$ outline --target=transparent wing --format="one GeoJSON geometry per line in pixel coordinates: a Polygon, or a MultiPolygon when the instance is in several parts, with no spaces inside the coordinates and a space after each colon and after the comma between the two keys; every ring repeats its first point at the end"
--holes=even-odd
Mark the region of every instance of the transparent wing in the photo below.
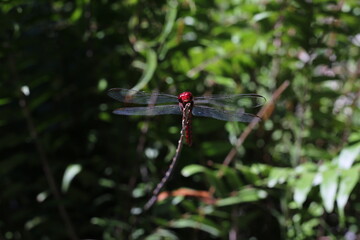
{"type": "Polygon", "coordinates": [[[136,107],[120,108],[113,111],[114,114],[123,115],[143,115],[152,116],[156,115],[175,114],[182,114],[178,105],[160,105],[160,106],[140,107],[136,107]]]}
{"type": "Polygon", "coordinates": [[[194,106],[192,112],[193,116],[209,117],[221,120],[228,121],[246,122],[250,122],[255,119],[260,120],[261,120],[258,116],[240,111],[230,111],[217,109],[205,106],[194,106]]]}
{"type": "Polygon", "coordinates": [[[256,94],[238,94],[236,95],[216,95],[199,97],[195,97],[194,100],[195,104],[209,104],[222,107],[227,107],[235,109],[240,107],[247,108],[251,108],[258,107],[262,105],[266,102],[266,100],[263,96],[256,94]]]}
{"type": "Polygon", "coordinates": [[[174,103],[178,103],[178,99],[176,96],[165,94],[155,93],[149,93],[127,89],[118,88],[109,89],[107,95],[121,102],[129,103],[142,104],[153,104],[174,103]]]}

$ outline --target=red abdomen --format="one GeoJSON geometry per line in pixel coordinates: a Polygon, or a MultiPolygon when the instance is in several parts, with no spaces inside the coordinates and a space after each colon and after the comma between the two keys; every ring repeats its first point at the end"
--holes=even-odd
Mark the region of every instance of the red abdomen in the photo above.
{"type": "Polygon", "coordinates": [[[189,114],[187,124],[186,122],[185,129],[185,134],[186,142],[190,147],[192,144],[192,114],[189,114]]]}

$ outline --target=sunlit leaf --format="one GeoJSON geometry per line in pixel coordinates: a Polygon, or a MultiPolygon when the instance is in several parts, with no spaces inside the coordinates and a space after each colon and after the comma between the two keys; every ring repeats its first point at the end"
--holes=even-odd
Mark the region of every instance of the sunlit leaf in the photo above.
{"type": "Polygon", "coordinates": [[[105,178],[101,178],[100,180],[99,178],[99,182],[98,180],[100,186],[108,188],[114,188],[116,184],[113,180],[105,178]]]}
{"type": "Polygon", "coordinates": [[[67,192],[68,188],[69,188],[70,184],[76,175],[82,170],[82,166],[78,164],[72,164],[74,165],[69,165],[65,171],[62,182],[62,190],[63,192],[67,192]]]}
{"type": "Polygon", "coordinates": [[[357,165],[350,169],[344,170],[343,169],[340,175],[340,180],[339,189],[336,198],[336,200],[340,215],[342,223],[344,224],[344,210],[345,206],[347,203],[351,193],[353,190],[355,186],[359,181],[360,175],[360,166],[358,165],[357,165]]]}
{"type": "Polygon", "coordinates": [[[316,227],[320,224],[320,220],[316,218],[312,218],[314,219],[311,219],[302,224],[302,226],[301,226],[304,232],[307,236],[314,236],[314,234],[316,231],[316,227]]]}
{"type": "Polygon", "coordinates": [[[226,206],[233,205],[246,202],[252,202],[257,201],[266,197],[267,195],[266,191],[251,188],[247,188],[242,190],[241,190],[236,193],[235,196],[232,196],[227,198],[223,198],[217,201],[216,204],[218,206],[223,207],[221,206],[226,206]]]}
{"type": "Polygon", "coordinates": [[[234,88],[236,85],[234,79],[221,76],[213,76],[214,81],[218,84],[225,86],[229,88],[234,88]]]}
{"type": "Polygon", "coordinates": [[[254,15],[253,19],[255,22],[260,21],[266,18],[267,18],[273,14],[270,12],[262,12],[260,13],[259,13],[255,15],[254,15]]]}
{"type": "Polygon", "coordinates": [[[291,172],[289,169],[285,168],[272,168],[270,172],[268,183],[268,187],[274,187],[275,185],[280,183],[280,184],[285,182],[286,181],[288,177],[291,172]]]}
{"type": "Polygon", "coordinates": [[[168,0],[168,9],[166,12],[165,24],[162,32],[159,37],[157,41],[160,43],[164,42],[167,37],[170,33],[173,28],[176,19],[177,11],[177,5],[178,5],[177,1],[173,0],[168,0]]]}
{"type": "Polygon", "coordinates": [[[71,21],[74,22],[78,20],[82,15],[82,9],[81,7],[77,7],[74,11],[70,18],[71,21]]]}
{"type": "Polygon", "coordinates": [[[333,211],[336,194],[336,192],[338,185],[338,174],[336,169],[329,169],[322,172],[322,181],[320,185],[320,192],[323,203],[325,208],[327,212],[331,212],[333,211]]]}
{"type": "Polygon", "coordinates": [[[30,220],[26,222],[25,226],[24,226],[26,230],[30,230],[43,222],[44,222],[45,219],[44,219],[40,217],[35,217],[30,220]]]}
{"type": "Polygon", "coordinates": [[[340,168],[349,169],[352,165],[356,158],[360,156],[360,143],[344,148],[339,155],[338,164],[340,168]]]}
{"type": "Polygon", "coordinates": [[[308,194],[311,189],[314,177],[315,177],[315,173],[310,172],[306,172],[302,174],[301,174],[297,180],[295,181],[294,190],[294,199],[296,203],[298,203],[299,206],[303,206],[302,205],[306,199],[308,194]]]}
{"type": "Polygon", "coordinates": [[[174,228],[191,228],[200,230],[206,232],[215,237],[218,237],[220,233],[220,230],[214,227],[203,222],[193,221],[195,220],[189,219],[180,219],[178,220],[174,220],[170,222],[170,226],[174,228]]]}
{"type": "Polygon", "coordinates": [[[157,55],[155,51],[150,48],[146,49],[146,65],[143,73],[139,81],[132,89],[133,90],[139,90],[145,87],[148,82],[150,81],[153,76],[157,66],[157,55]]]}
{"type": "Polygon", "coordinates": [[[160,240],[164,239],[173,240],[178,240],[179,238],[172,232],[166,229],[159,228],[161,229],[158,229],[153,233],[145,238],[145,240],[160,240]]]}
{"type": "Polygon", "coordinates": [[[206,170],[206,168],[205,167],[200,165],[192,164],[193,165],[189,165],[185,167],[181,170],[182,175],[186,177],[188,177],[197,173],[201,172],[205,172],[206,170]]]}

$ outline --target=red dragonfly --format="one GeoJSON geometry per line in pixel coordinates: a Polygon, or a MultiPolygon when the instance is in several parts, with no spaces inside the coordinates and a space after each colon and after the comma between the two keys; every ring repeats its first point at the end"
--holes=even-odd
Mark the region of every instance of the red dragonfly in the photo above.
{"type": "Polygon", "coordinates": [[[261,105],[266,101],[263,96],[255,94],[219,95],[199,97],[193,97],[192,92],[182,92],[179,96],[157,93],[151,93],[119,88],[113,88],[108,91],[109,96],[121,102],[148,105],[145,107],[127,107],[114,110],[113,113],[121,115],[147,115],[151,116],[169,114],[182,114],[182,127],[181,136],[176,153],[165,175],[154,190],[152,196],[145,205],[144,209],[147,210],[154,204],[161,190],[172,174],[181,150],[182,143],[183,129],[185,132],[185,137],[188,145],[192,145],[191,128],[191,123],[192,116],[208,117],[228,121],[249,122],[260,119],[258,116],[244,112],[243,107],[256,107],[261,105]]]}
{"type": "Polygon", "coordinates": [[[109,96],[121,102],[148,105],[145,107],[130,107],[120,108],[113,111],[114,114],[123,115],[145,115],[152,116],[156,115],[175,114],[182,115],[185,105],[189,105],[190,111],[185,129],[185,137],[188,145],[192,145],[192,116],[208,117],[226,121],[246,122],[250,122],[255,119],[260,119],[258,116],[244,112],[244,107],[249,108],[261,106],[265,102],[265,98],[263,96],[256,94],[219,95],[206,96],[200,97],[193,97],[192,92],[183,92],[177,96],[159,93],[151,93],[119,88],[114,88],[107,91],[109,96]]]}

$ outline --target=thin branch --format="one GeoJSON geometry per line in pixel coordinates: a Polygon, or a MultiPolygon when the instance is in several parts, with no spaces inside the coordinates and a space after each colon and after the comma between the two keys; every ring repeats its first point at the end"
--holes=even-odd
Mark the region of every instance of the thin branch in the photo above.
{"type": "MultiPolygon", "coordinates": [[[[65,208],[62,202],[61,198],[60,193],[56,185],[54,177],[51,171],[48,159],[38,134],[27,103],[25,95],[21,92],[20,97],[19,104],[22,109],[25,119],[27,123],[29,133],[34,143],[42,163],[43,170],[51,192],[54,196],[57,203],[58,210],[61,217],[65,225],[69,238],[73,240],[77,240],[78,238],[75,232],[73,225],[65,208]]],[[[15,66],[14,59],[10,57],[9,61],[10,69],[12,76],[13,81],[18,85],[18,79],[17,72],[15,66]]]]}
{"type": "MultiPolygon", "coordinates": [[[[239,137],[235,145],[230,151],[226,157],[223,163],[223,167],[228,166],[235,157],[237,153],[237,149],[240,147],[251,132],[259,121],[255,118],[247,127],[242,133],[239,137]]],[[[273,94],[271,99],[267,104],[262,107],[258,114],[259,117],[261,118],[268,119],[271,114],[274,108],[275,103],[282,93],[289,85],[289,81],[285,81],[273,94]]],[[[222,176],[223,172],[224,171],[219,171],[219,176],[222,176]]]]}
{"type": "Polygon", "coordinates": [[[201,63],[197,66],[189,70],[186,75],[191,78],[208,67],[209,65],[214,64],[223,59],[230,59],[230,58],[239,54],[242,54],[243,50],[238,50],[231,52],[221,55],[216,56],[212,58],[206,60],[201,63]]]}
{"type": "MultiPolygon", "coordinates": [[[[136,156],[135,161],[133,165],[131,177],[128,184],[130,191],[131,192],[134,188],[137,179],[139,174],[138,173],[140,172],[141,179],[144,183],[145,182],[149,180],[149,176],[147,168],[141,164],[138,163],[140,163],[140,158],[141,158],[144,151],[145,146],[146,142],[146,137],[148,133],[149,127],[150,118],[151,117],[147,116],[142,127],[141,128],[140,132],[141,132],[138,143],[136,149],[136,156]],[[138,168],[139,166],[140,165],[140,169],[138,168]]],[[[157,90],[155,90],[154,92],[153,90],[150,100],[149,107],[153,107],[155,105],[157,97],[157,90]]]]}
{"type": "Polygon", "coordinates": [[[219,61],[223,57],[217,56],[214,57],[203,62],[197,66],[188,71],[187,76],[191,78],[193,77],[201,71],[205,69],[206,67],[219,61]]]}
{"type": "Polygon", "coordinates": [[[149,210],[153,205],[156,201],[161,190],[165,185],[171,176],[175,168],[175,166],[180,156],[181,151],[182,149],[184,136],[185,128],[188,123],[188,119],[190,114],[191,114],[191,108],[189,104],[186,104],[183,110],[182,128],[180,132],[180,137],[176,151],[171,163],[165,175],[159,183],[153,192],[152,196],[145,205],[144,208],[145,211],[149,210]]]}

